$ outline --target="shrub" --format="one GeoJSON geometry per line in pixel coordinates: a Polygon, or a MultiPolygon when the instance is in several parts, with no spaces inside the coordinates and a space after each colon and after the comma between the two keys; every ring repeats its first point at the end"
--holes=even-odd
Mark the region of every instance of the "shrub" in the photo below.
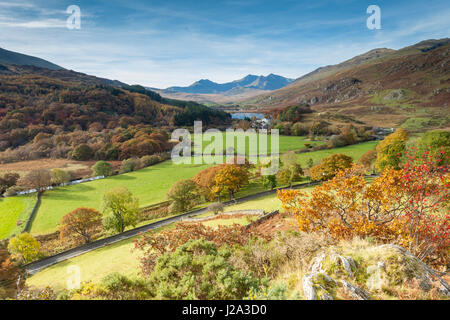
{"type": "Polygon", "coordinates": [[[23,233],[10,239],[8,247],[9,252],[11,253],[14,258],[22,261],[26,263],[30,262],[40,257],[40,244],[31,234],[27,233],[23,233]]]}
{"type": "Polygon", "coordinates": [[[157,155],[148,155],[141,158],[141,162],[144,167],[147,167],[158,163],[161,162],[161,157],[157,155]]]}
{"type": "Polygon", "coordinates": [[[193,181],[189,179],[181,180],[176,182],[167,193],[167,200],[171,201],[170,211],[175,213],[178,212],[183,212],[187,211],[192,208],[200,202],[202,198],[198,185],[193,181]]]}
{"type": "Polygon", "coordinates": [[[51,182],[54,184],[58,185],[69,182],[71,177],[70,173],[66,171],[61,169],[56,168],[51,171],[51,182]]]}
{"type": "Polygon", "coordinates": [[[222,249],[220,251],[215,244],[202,239],[191,240],[179,247],[172,253],[166,253],[159,258],[156,264],[155,269],[150,279],[155,288],[157,298],[164,299],[198,299],[202,300],[223,299],[241,299],[246,296],[249,290],[257,290],[265,282],[231,266],[229,262],[231,251],[222,249]]]}
{"type": "Polygon", "coordinates": [[[377,155],[376,163],[375,163],[377,170],[381,172],[385,168],[389,166],[398,169],[401,161],[400,156],[405,150],[406,143],[409,135],[408,132],[400,128],[393,133],[389,135],[377,145],[376,149],[377,155]]]}
{"type": "Polygon", "coordinates": [[[316,181],[325,180],[332,178],[339,170],[343,170],[351,167],[353,162],[352,158],[343,154],[335,154],[323,159],[321,163],[315,166],[310,169],[310,173],[311,179],[316,181]]]}
{"type": "Polygon", "coordinates": [[[93,158],[94,154],[93,150],[86,144],[81,144],[74,149],[72,153],[72,157],[74,160],[85,161],[89,160],[93,158]]]}
{"type": "Polygon", "coordinates": [[[4,194],[9,197],[10,196],[14,196],[18,194],[19,192],[23,191],[23,188],[17,186],[13,186],[13,187],[8,188],[5,192],[4,194]]]}
{"type": "Polygon", "coordinates": [[[442,130],[435,130],[427,132],[419,139],[418,144],[418,151],[421,155],[428,151],[431,155],[435,156],[435,155],[439,156],[439,164],[444,165],[449,165],[449,160],[440,156],[445,153],[440,153],[441,151],[445,152],[446,156],[450,154],[450,132],[442,130]]]}
{"type": "Polygon", "coordinates": [[[2,176],[0,176],[0,195],[6,191],[8,189],[15,186],[20,177],[17,173],[6,173],[2,176]]]}
{"type": "Polygon", "coordinates": [[[105,161],[99,161],[92,167],[94,174],[94,176],[110,176],[112,172],[112,168],[111,164],[105,161]]]}
{"type": "Polygon", "coordinates": [[[220,213],[224,212],[224,207],[223,203],[219,202],[213,202],[215,203],[211,203],[208,207],[208,211],[212,212],[216,215],[220,213]]]}
{"type": "Polygon", "coordinates": [[[248,242],[249,238],[254,235],[267,240],[268,237],[255,231],[250,231],[244,226],[236,224],[232,226],[225,226],[219,225],[217,229],[200,224],[190,224],[178,223],[175,228],[159,232],[148,232],[138,239],[135,243],[135,248],[143,252],[141,260],[141,269],[144,274],[149,274],[152,272],[158,257],[167,252],[171,252],[183,244],[193,239],[203,239],[214,242],[217,246],[228,245],[243,245],[248,242]]]}
{"type": "Polygon", "coordinates": [[[19,184],[22,186],[32,189],[36,189],[41,192],[42,191],[44,191],[46,187],[51,185],[52,180],[50,171],[45,169],[37,169],[39,170],[35,170],[31,171],[19,180],[19,184]]]}
{"type": "Polygon", "coordinates": [[[131,172],[139,169],[140,164],[138,159],[132,158],[124,160],[123,160],[119,171],[121,174],[131,172]]]}

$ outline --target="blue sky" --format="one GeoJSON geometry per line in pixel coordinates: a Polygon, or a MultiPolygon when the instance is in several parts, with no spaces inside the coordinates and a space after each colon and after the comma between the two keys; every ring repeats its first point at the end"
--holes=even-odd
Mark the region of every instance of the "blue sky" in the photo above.
{"type": "Polygon", "coordinates": [[[188,85],[197,80],[206,78],[219,83],[238,79],[248,74],[265,74],[274,73],[289,77],[296,78],[321,66],[338,63],[344,60],[378,47],[386,47],[396,49],[427,39],[448,37],[450,32],[450,6],[448,1],[399,1],[355,0],[323,1],[281,0],[275,1],[241,0],[150,1],[114,0],[101,1],[47,0],[43,1],[21,0],[12,1],[0,0],[0,47],[40,57],[70,69],[98,76],[154,87],[163,88],[174,85],[188,85]],[[70,5],[78,5],[81,10],[81,30],[70,30],[66,28],[67,13],[66,8],[70,5]],[[373,4],[381,8],[381,30],[370,30],[366,27],[367,7],[373,4]]]}

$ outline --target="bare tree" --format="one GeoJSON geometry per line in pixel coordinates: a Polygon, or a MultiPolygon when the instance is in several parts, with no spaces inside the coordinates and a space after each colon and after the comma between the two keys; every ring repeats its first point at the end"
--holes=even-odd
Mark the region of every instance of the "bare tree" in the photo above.
{"type": "Polygon", "coordinates": [[[20,185],[30,188],[37,189],[39,193],[40,192],[44,191],[47,186],[51,185],[52,180],[50,171],[45,169],[37,169],[39,170],[34,170],[27,173],[24,177],[20,179],[20,185]]]}

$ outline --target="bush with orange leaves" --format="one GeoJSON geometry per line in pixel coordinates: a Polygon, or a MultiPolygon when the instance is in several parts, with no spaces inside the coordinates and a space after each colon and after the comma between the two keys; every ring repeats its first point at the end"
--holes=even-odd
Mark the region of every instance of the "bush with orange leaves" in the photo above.
{"type": "Polygon", "coordinates": [[[229,226],[218,225],[217,229],[198,223],[191,224],[187,223],[178,223],[175,228],[160,232],[148,232],[134,242],[136,250],[140,250],[143,254],[141,260],[141,269],[144,274],[151,274],[158,258],[166,252],[174,252],[180,246],[190,240],[201,239],[213,242],[218,246],[227,245],[244,245],[253,236],[257,236],[264,239],[269,240],[269,237],[256,231],[250,231],[244,226],[236,224],[229,226]]]}
{"type": "Polygon", "coordinates": [[[426,155],[424,157],[410,156],[399,171],[388,167],[371,183],[365,180],[362,169],[357,166],[338,172],[334,178],[315,188],[308,194],[299,190],[286,190],[277,192],[284,209],[295,214],[301,231],[328,233],[336,239],[349,239],[357,236],[361,237],[372,236],[383,242],[395,242],[407,248],[420,258],[438,264],[447,264],[450,244],[450,218],[446,204],[449,199],[449,185],[446,181],[448,174],[448,167],[438,166],[435,160],[426,155]]]}

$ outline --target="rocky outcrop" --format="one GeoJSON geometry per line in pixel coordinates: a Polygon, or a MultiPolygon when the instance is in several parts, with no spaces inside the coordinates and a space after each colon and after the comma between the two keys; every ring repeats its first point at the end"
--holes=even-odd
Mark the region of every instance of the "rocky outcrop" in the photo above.
{"type": "Polygon", "coordinates": [[[353,251],[335,247],[329,248],[316,256],[311,262],[307,272],[302,279],[303,298],[310,300],[322,300],[343,299],[366,300],[373,299],[381,295],[403,290],[411,282],[417,283],[419,290],[425,293],[434,291],[441,295],[450,296],[450,286],[436,272],[404,248],[391,244],[360,249],[353,251]]]}

